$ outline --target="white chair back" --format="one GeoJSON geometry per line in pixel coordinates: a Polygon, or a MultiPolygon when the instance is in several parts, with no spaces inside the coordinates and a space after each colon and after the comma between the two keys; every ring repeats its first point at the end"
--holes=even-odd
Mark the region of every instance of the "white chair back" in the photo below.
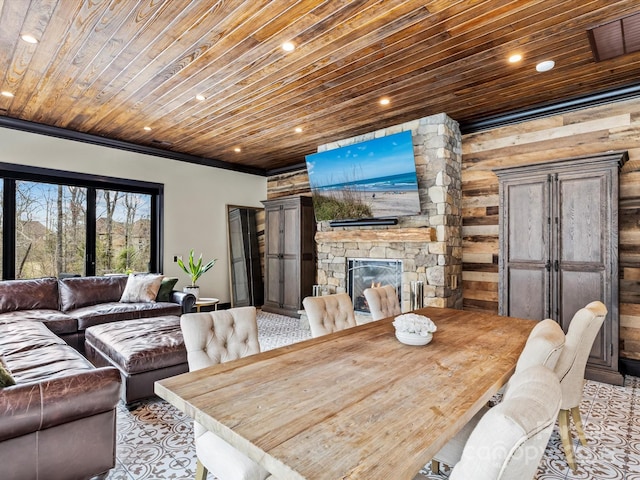
{"type": "MultiPolygon", "coordinates": [[[[511,379],[504,388],[504,395],[509,395],[505,393],[511,388],[512,380],[518,381],[519,373],[537,365],[550,369],[554,368],[559,357],[565,342],[565,335],[558,323],[550,319],[546,319],[539,322],[531,331],[517,362],[515,372],[511,379]]],[[[489,411],[489,407],[485,407],[470,420],[455,437],[448,442],[434,457],[432,464],[432,469],[436,474],[440,463],[453,466],[460,460],[465,445],[470,435],[482,417],[489,411]]]]}
{"type": "Polygon", "coordinates": [[[381,287],[374,287],[365,289],[363,293],[367,302],[373,320],[379,320],[383,318],[400,315],[402,313],[396,289],[390,285],[386,285],[381,287]]]}
{"type": "Polygon", "coordinates": [[[560,380],[562,391],[562,409],[569,409],[579,405],[582,398],[584,383],[584,375],[587,361],[595,339],[602,325],[607,314],[606,306],[600,300],[590,303],[575,314],[570,323],[566,336],[566,342],[556,366],[555,371],[560,380]]]}
{"type": "Polygon", "coordinates": [[[212,365],[225,362],[260,352],[258,337],[256,307],[239,307],[234,309],[197,313],[185,314],[181,316],[181,324],[190,372],[212,365]]]}
{"type": "Polygon", "coordinates": [[[348,328],[356,326],[355,315],[352,302],[348,294],[343,293],[329,295],[310,297],[306,297],[303,301],[303,305],[308,318],[312,336],[316,337],[324,335],[348,328]]]}
{"type": "Polygon", "coordinates": [[[452,470],[450,480],[521,480],[532,479],[535,475],[553,429],[560,405],[561,393],[558,380],[554,372],[543,366],[539,365],[525,369],[512,377],[511,385],[502,402],[488,411],[480,420],[467,441],[460,460],[452,470]]]}
{"type": "Polygon", "coordinates": [[[562,396],[561,407],[558,420],[561,440],[568,465],[576,473],[577,467],[571,435],[570,423],[572,419],[581,444],[586,447],[587,441],[583,426],[579,407],[582,397],[584,385],[584,377],[587,361],[594,342],[607,314],[606,306],[600,300],[590,303],[575,314],[568,328],[565,346],[555,368],[556,373],[560,381],[562,396]]]}
{"type": "MultiPolygon", "coordinates": [[[[521,371],[536,365],[541,365],[546,367],[553,371],[559,359],[565,344],[565,335],[562,329],[558,323],[551,319],[546,319],[541,321],[533,328],[521,353],[518,359],[514,375],[521,371]]],[[[508,381],[504,389],[505,393],[510,387],[511,381],[508,381]]]]}
{"type": "MultiPolygon", "coordinates": [[[[257,315],[255,307],[250,306],[217,311],[185,314],[181,316],[181,327],[187,352],[189,371],[193,371],[261,352],[258,340],[257,315]]],[[[209,471],[220,480],[266,480],[270,475],[265,469],[215,434],[197,422],[194,422],[194,430],[196,453],[198,461],[196,475],[196,480],[205,480],[209,471]]]]}

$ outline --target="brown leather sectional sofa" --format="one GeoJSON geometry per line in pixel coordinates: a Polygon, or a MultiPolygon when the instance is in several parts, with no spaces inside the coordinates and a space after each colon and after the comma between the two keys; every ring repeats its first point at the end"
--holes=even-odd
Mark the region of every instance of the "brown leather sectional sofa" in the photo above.
{"type": "Polygon", "coordinates": [[[81,480],[104,474],[115,465],[115,434],[116,406],[120,398],[121,374],[114,367],[96,368],[79,352],[84,351],[84,330],[90,326],[123,320],[175,315],[191,310],[196,298],[181,292],[172,292],[172,302],[126,303],[119,302],[127,281],[127,276],[56,278],[26,280],[0,281],[0,354],[16,381],[16,385],[0,388],[0,478],[50,480],[81,480]]]}
{"type": "Polygon", "coordinates": [[[13,386],[0,388],[0,463],[2,471],[0,477],[15,480],[81,480],[105,473],[115,465],[115,441],[116,407],[120,397],[121,378],[116,368],[96,368],[78,352],[50,331],[42,323],[17,320],[11,323],[0,324],[0,351],[16,382],[13,386]]]}
{"type": "Polygon", "coordinates": [[[122,320],[154,317],[166,315],[179,315],[190,312],[195,304],[195,296],[174,290],[171,294],[172,302],[157,302],[123,303],[119,302],[126,285],[128,277],[124,275],[111,276],[79,277],[61,279],[51,278],[0,281],[0,324],[16,320],[40,321],[70,345],[82,352],[84,347],[84,330],[90,326],[122,320]]]}

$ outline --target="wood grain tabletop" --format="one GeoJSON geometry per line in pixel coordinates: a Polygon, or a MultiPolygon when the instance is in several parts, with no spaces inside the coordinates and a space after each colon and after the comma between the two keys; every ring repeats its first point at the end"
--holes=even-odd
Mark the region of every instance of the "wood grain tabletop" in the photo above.
{"type": "Polygon", "coordinates": [[[156,393],[261,464],[279,480],[310,479],[411,479],[433,456],[491,397],[508,380],[535,321],[450,309],[426,308],[416,312],[430,317],[439,328],[427,346],[407,346],[396,340],[391,318],[369,323],[335,333],[156,382],[156,393]]]}

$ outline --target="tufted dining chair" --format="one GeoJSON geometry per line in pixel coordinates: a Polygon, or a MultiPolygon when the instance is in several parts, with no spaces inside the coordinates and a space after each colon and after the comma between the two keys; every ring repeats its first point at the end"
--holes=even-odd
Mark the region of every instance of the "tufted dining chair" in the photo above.
{"type": "Polygon", "coordinates": [[[309,321],[312,337],[316,337],[324,335],[347,328],[356,326],[355,314],[352,302],[348,294],[343,293],[329,295],[308,297],[303,300],[303,305],[309,321]]]}
{"type": "Polygon", "coordinates": [[[502,402],[488,411],[480,420],[467,440],[460,460],[451,471],[450,480],[520,480],[533,479],[550,438],[560,406],[561,392],[558,378],[551,369],[541,365],[536,365],[514,374],[510,382],[510,388],[506,391],[502,402]]]}
{"type": "Polygon", "coordinates": [[[553,370],[557,364],[564,348],[566,342],[565,335],[561,327],[555,320],[550,319],[546,319],[537,323],[535,327],[531,330],[524,347],[518,358],[514,374],[526,369],[532,366],[541,365],[553,370]]]}
{"type": "Polygon", "coordinates": [[[374,321],[384,318],[398,315],[402,313],[399,302],[397,291],[393,286],[389,285],[378,287],[373,287],[365,289],[363,293],[368,305],[374,321]]]}
{"type": "MultiPolygon", "coordinates": [[[[239,307],[230,309],[203,313],[191,313],[182,315],[180,322],[190,371],[198,370],[216,364],[259,353],[258,333],[255,307],[239,307]]],[[[269,472],[215,434],[194,421],[195,444],[197,457],[196,480],[205,480],[209,471],[220,480],[263,480],[269,477],[269,472]]]]}
{"type": "MultiPolygon", "coordinates": [[[[537,323],[530,333],[517,361],[514,374],[503,390],[504,396],[511,387],[513,381],[520,372],[537,365],[541,365],[552,370],[556,366],[565,344],[565,334],[557,322],[551,319],[546,319],[537,323]]],[[[438,474],[440,463],[451,466],[455,465],[461,458],[464,446],[472,432],[483,416],[491,409],[485,405],[435,456],[431,463],[432,472],[438,474]]]]}
{"type": "Polygon", "coordinates": [[[566,343],[555,368],[562,390],[562,400],[558,419],[561,439],[567,462],[574,473],[577,467],[574,454],[570,428],[570,418],[572,418],[580,441],[583,446],[587,445],[579,409],[584,387],[584,376],[587,362],[595,339],[602,325],[607,314],[606,306],[601,301],[594,301],[576,312],[569,325],[566,337],[566,343]]]}

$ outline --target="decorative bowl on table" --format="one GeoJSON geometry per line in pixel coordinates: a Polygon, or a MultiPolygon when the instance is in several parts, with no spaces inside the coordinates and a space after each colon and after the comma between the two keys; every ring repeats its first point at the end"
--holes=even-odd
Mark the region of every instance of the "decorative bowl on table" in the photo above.
{"type": "Polygon", "coordinates": [[[395,335],[398,340],[402,343],[408,345],[420,346],[428,344],[433,338],[433,334],[430,333],[425,336],[420,334],[405,332],[397,331],[396,329],[395,335]]]}
{"type": "Polygon", "coordinates": [[[433,334],[437,329],[436,325],[427,317],[413,313],[406,313],[395,318],[393,324],[395,328],[395,334],[397,339],[402,343],[409,345],[426,345],[432,340],[433,334]]]}

